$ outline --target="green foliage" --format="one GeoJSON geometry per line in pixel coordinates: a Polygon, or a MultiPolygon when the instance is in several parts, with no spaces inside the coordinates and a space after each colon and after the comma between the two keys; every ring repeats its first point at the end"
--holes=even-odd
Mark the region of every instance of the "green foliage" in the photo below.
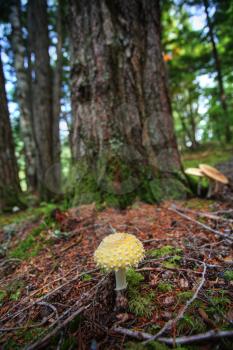
{"type": "Polygon", "coordinates": [[[24,280],[18,279],[14,280],[12,282],[7,285],[6,290],[10,300],[15,301],[19,300],[20,296],[22,291],[25,286],[25,284],[24,280]]]}
{"type": "Polygon", "coordinates": [[[1,289],[0,292],[0,306],[1,306],[4,300],[7,295],[7,292],[5,290],[1,289]]]}
{"type": "Polygon", "coordinates": [[[2,227],[6,230],[11,229],[15,231],[16,231],[17,227],[17,225],[27,221],[33,221],[38,219],[42,216],[46,222],[49,218],[50,218],[52,213],[55,208],[61,208],[62,210],[62,205],[56,205],[53,203],[49,203],[41,202],[40,206],[38,207],[33,208],[29,208],[25,210],[20,210],[19,212],[15,213],[0,215],[0,228],[2,227]],[[13,226],[8,226],[11,225],[13,226]]]}
{"type": "Polygon", "coordinates": [[[47,226],[43,223],[44,224],[40,224],[37,228],[35,228],[28,234],[26,238],[19,243],[14,249],[9,252],[9,257],[12,258],[16,258],[24,260],[26,260],[37,255],[44,245],[44,239],[41,235],[41,233],[47,226]]]}
{"type": "Polygon", "coordinates": [[[180,259],[180,256],[179,255],[183,253],[182,249],[178,248],[168,245],[167,245],[160,248],[148,250],[147,255],[154,258],[160,258],[171,255],[176,254],[180,259]]]}
{"type": "Polygon", "coordinates": [[[219,163],[227,161],[232,157],[232,147],[219,145],[215,143],[210,143],[200,147],[194,151],[190,150],[190,151],[183,152],[182,157],[182,162],[185,168],[193,167],[197,167],[201,163],[208,164],[212,166],[214,166],[219,163]]]}
{"type": "Polygon", "coordinates": [[[205,324],[201,318],[196,315],[184,315],[184,316],[178,323],[177,327],[179,334],[183,334],[191,331],[194,332],[203,332],[207,329],[206,328],[205,324]]]}
{"type": "Polygon", "coordinates": [[[132,290],[129,294],[129,310],[137,316],[141,317],[144,316],[148,318],[152,315],[153,311],[153,303],[152,303],[155,297],[155,293],[151,292],[144,295],[141,295],[137,292],[132,292],[132,290]]]}
{"type": "Polygon", "coordinates": [[[149,317],[152,315],[153,309],[153,303],[152,303],[155,296],[155,292],[146,292],[142,293],[140,288],[141,284],[141,283],[144,279],[143,274],[139,273],[132,269],[127,270],[127,279],[128,285],[127,289],[129,302],[129,311],[133,313],[137,316],[142,317],[142,316],[149,317]]]}
{"type": "Polygon", "coordinates": [[[131,268],[129,269],[128,269],[126,273],[126,277],[128,284],[128,289],[131,289],[138,288],[143,280],[144,280],[144,276],[140,273],[135,271],[135,270],[131,268]]]}
{"type": "Polygon", "coordinates": [[[19,288],[16,292],[10,295],[10,300],[15,301],[19,300],[20,298],[21,292],[19,288]]]}
{"type": "Polygon", "coordinates": [[[163,266],[167,268],[175,268],[179,267],[180,263],[181,263],[182,257],[178,255],[175,255],[163,262],[162,263],[163,266]]]}
{"type": "Polygon", "coordinates": [[[60,347],[61,350],[77,349],[78,347],[78,342],[77,337],[73,336],[69,336],[65,338],[62,343],[60,347]]]}
{"type": "Polygon", "coordinates": [[[92,276],[89,274],[84,274],[81,279],[86,282],[90,281],[91,279],[92,281],[92,276]]]}
{"type": "Polygon", "coordinates": [[[172,290],[173,289],[173,285],[171,283],[161,282],[157,285],[157,290],[160,292],[168,292],[172,290]]]}
{"type": "Polygon", "coordinates": [[[224,272],[224,279],[226,279],[228,281],[233,281],[233,270],[228,270],[224,272]]]}
{"type": "Polygon", "coordinates": [[[193,294],[193,292],[191,291],[183,291],[185,292],[181,292],[177,293],[178,298],[179,302],[184,302],[192,298],[193,294]]]}
{"type": "MultiPolygon", "coordinates": [[[[181,292],[178,292],[177,295],[177,299],[180,304],[184,304],[189,300],[191,299],[193,295],[193,291],[185,291],[181,292]]],[[[192,303],[192,308],[203,307],[204,304],[203,301],[196,298],[192,303]]]]}
{"type": "Polygon", "coordinates": [[[29,329],[25,330],[22,330],[16,331],[14,337],[9,338],[9,339],[4,345],[4,350],[17,350],[22,348],[22,342],[27,345],[32,342],[36,339],[44,332],[44,328],[40,327],[36,327],[34,328],[29,329]]]}
{"type": "Polygon", "coordinates": [[[229,307],[229,306],[231,303],[231,301],[227,295],[226,291],[222,290],[217,292],[213,291],[209,291],[209,293],[207,293],[211,296],[208,299],[208,307],[206,308],[206,312],[207,312],[209,316],[215,318],[215,317],[217,314],[222,315],[224,315],[229,307]]]}

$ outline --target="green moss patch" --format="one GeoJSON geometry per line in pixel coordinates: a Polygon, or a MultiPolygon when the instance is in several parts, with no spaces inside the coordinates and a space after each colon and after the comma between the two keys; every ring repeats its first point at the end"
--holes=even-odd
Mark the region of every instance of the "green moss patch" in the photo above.
{"type": "Polygon", "coordinates": [[[223,276],[225,280],[229,281],[233,281],[233,270],[228,270],[226,271],[225,271],[223,276]]]}
{"type": "Polygon", "coordinates": [[[15,349],[15,350],[23,348],[23,344],[26,345],[27,345],[34,341],[44,332],[44,328],[40,327],[37,327],[26,330],[22,330],[16,331],[14,337],[11,337],[4,345],[4,350],[11,350],[15,349]]]}
{"type": "Polygon", "coordinates": [[[184,315],[184,316],[178,323],[177,328],[179,333],[182,334],[186,334],[192,331],[193,332],[197,332],[201,333],[206,331],[206,326],[202,318],[195,314],[196,315],[184,315]]]}
{"type": "Polygon", "coordinates": [[[173,285],[171,283],[161,282],[157,285],[157,290],[160,292],[168,292],[172,290],[173,289],[173,285]]]}
{"type": "Polygon", "coordinates": [[[182,249],[178,248],[168,245],[167,245],[160,248],[148,250],[147,255],[154,258],[159,258],[171,255],[179,255],[183,253],[182,249]]]}
{"type": "Polygon", "coordinates": [[[47,226],[43,223],[36,228],[31,231],[24,240],[23,240],[12,250],[8,254],[10,258],[17,258],[22,260],[26,260],[37,255],[42,248],[44,247],[45,241],[44,237],[41,234],[43,231],[47,226]]]}
{"type": "Polygon", "coordinates": [[[154,175],[152,169],[147,165],[136,162],[132,162],[120,160],[118,155],[113,152],[103,157],[97,161],[95,165],[88,166],[88,164],[80,161],[71,172],[70,181],[67,189],[71,201],[71,205],[77,205],[95,202],[97,206],[101,208],[107,206],[119,208],[125,208],[133,203],[136,198],[149,203],[154,203],[168,198],[179,199],[183,199],[187,197],[188,189],[185,184],[186,180],[181,173],[173,173],[170,177],[164,178],[163,174],[154,175]]]}
{"type": "Polygon", "coordinates": [[[153,311],[153,301],[155,297],[155,293],[152,291],[141,291],[142,281],[144,280],[144,276],[140,273],[137,272],[130,268],[127,272],[127,279],[128,285],[127,289],[129,306],[129,311],[133,313],[137,316],[141,317],[146,316],[144,317],[149,317],[152,315],[153,311]]]}
{"type": "Polygon", "coordinates": [[[3,302],[7,295],[7,292],[5,290],[1,289],[0,292],[0,306],[1,306],[3,302]]]}

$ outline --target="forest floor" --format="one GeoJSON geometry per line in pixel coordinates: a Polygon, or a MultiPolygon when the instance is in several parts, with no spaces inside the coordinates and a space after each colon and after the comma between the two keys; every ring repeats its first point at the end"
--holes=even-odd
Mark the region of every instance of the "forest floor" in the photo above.
{"type": "MultiPolygon", "coordinates": [[[[155,205],[137,202],[125,210],[109,208],[97,210],[94,204],[66,210],[53,204],[43,204],[38,208],[33,208],[18,213],[0,216],[0,239],[2,243],[0,253],[0,349],[7,349],[142,349],[166,349],[172,345],[180,349],[232,349],[233,323],[233,211],[231,197],[226,201],[214,199],[210,200],[195,198],[184,201],[168,201],[155,205]],[[123,297],[124,302],[120,307],[116,305],[113,276],[96,268],[93,258],[93,253],[103,238],[114,230],[127,232],[135,235],[143,242],[146,252],[145,260],[135,269],[130,269],[127,274],[128,288],[123,297]]],[[[233,168],[233,162],[229,161],[222,165],[226,171],[233,168]]]]}

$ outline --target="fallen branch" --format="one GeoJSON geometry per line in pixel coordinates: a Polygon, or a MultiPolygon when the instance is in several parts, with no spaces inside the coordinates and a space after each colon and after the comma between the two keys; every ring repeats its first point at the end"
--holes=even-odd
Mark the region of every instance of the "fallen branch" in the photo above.
{"type": "MultiPolygon", "coordinates": [[[[186,344],[190,343],[197,342],[214,339],[230,337],[233,337],[233,331],[216,331],[212,330],[205,333],[198,334],[190,336],[184,336],[175,338],[171,337],[161,337],[157,338],[157,341],[162,342],[169,345],[173,345],[186,344]]],[[[132,337],[139,340],[145,340],[148,342],[154,340],[152,335],[148,333],[137,331],[135,331],[120,327],[117,327],[112,329],[115,333],[122,334],[122,335],[132,337]]]]}
{"type": "Polygon", "coordinates": [[[189,213],[194,214],[201,217],[205,217],[213,220],[220,221],[226,221],[232,223],[233,221],[233,219],[230,219],[219,216],[212,213],[203,212],[199,211],[197,211],[190,209],[186,208],[176,207],[179,211],[185,213],[189,213]]]}
{"type": "Polygon", "coordinates": [[[95,272],[99,270],[99,268],[97,268],[87,271],[84,272],[67,281],[58,287],[52,290],[46,294],[39,298],[35,301],[24,307],[14,314],[1,319],[0,322],[6,321],[7,320],[12,319],[16,317],[23,312],[39,303],[40,302],[47,299],[52,295],[56,293],[63,288],[71,283],[75,282],[76,281],[86,274],[95,272]]]}
{"type": "Polygon", "coordinates": [[[54,321],[54,323],[49,326],[49,329],[53,327],[57,324],[58,324],[56,328],[55,328],[45,336],[41,339],[42,338],[39,339],[34,343],[30,345],[25,349],[28,350],[32,350],[41,349],[43,348],[50,343],[51,338],[55,336],[65,327],[77,316],[87,309],[92,305],[92,301],[87,305],[83,305],[79,306],[80,302],[81,304],[84,298],[84,303],[86,303],[92,299],[96,289],[98,289],[102,282],[106,279],[108,275],[106,275],[94,286],[91,289],[88,293],[84,293],[78,301],[72,306],[68,309],[54,321]],[[71,311],[71,315],[66,318],[61,322],[62,319],[70,313],[71,311]],[[73,311],[73,307],[77,307],[78,306],[80,307],[75,311],[73,311]]]}
{"type": "Polygon", "coordinates": [[[198,221],[180,212],[177,207],[173,205],[172,207],[168,208],[168,210],[175,212],[175,213],[184,218],[202,227],[208,231],[212,232],[213,233],[222,238],[224,238],[232,242],[233,242],[233,237],[232,237],[229,235],[223,233],[217,230],[213,229],[209,226],[198,221]]]}
{"type": "Polygon", "coordinates": [[[26,347],[26,350],[32,350],[41,349],[48,345],[52,337],[56,336],[60,330],[66,326],[77,316],[85,310],[90,307],[91,303],[89,305],[83,306],[70,315],[64,322],[59,325],[51,332],[44,337],[45,338],[40,339],[36,342],[26,347]]]}

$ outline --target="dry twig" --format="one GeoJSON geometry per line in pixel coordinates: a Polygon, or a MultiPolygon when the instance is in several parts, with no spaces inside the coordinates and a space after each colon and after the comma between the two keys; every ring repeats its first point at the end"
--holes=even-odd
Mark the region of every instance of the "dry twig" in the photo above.
{"type": "MultiPolygon", "coordinates": [[[[198,286],[195,292],[192,297],[186,303],[182,309],[178,314],[173,320],[169,320],[162,328],[160,331],[153,336],[151,336],[150,341],[158,339],[163,333],[172,328],[172,326],[184,317],[184,315],[188,308],[197,297],[201,289],[205,282],[205,276],[207,268],[206,264],[204,262],[198,261],[203,264],[203,269],[201,281],[198,286]]],[[[189,260],[196,261],[198,260],[189,258],[189,260]]],[[[147,342],[146,340],[145,344],[147,342]]]]}
{"type": "Polygon", "coordinates": [[[233,237],[232,237],[229,235],[223,233],[217,230],[213,229],[209,226],[198,221],[180,212],[177,207],[173,205],[172,207],[168,208],[168,210],[175,212],[175,213],[184,218],[202,227],[208,231],[209,231],[213,233],[222,238],[224,238],[232,242],[233,242],[233,237]]]}
{"type": "MultiPolygon", "coordinates": [[[[161,337],[157,338],[158,341],[170,345],[186,344],[190,343],[203,341],[211,339],[216,339],[220,338],[233,337],[233,331],[218,331],[212,330],[205,333],[198,334],[189,336],[184,336],[178,337],[174,339],[173,337],[161,337]]],[[[151,334],[143,332],[130,330],[125,328],[119,327],[117,327],[112,329],[114,332],[140,340],[146,340],[146,342],[148,342],[154,340],[154,338],[151,334]]]]}

